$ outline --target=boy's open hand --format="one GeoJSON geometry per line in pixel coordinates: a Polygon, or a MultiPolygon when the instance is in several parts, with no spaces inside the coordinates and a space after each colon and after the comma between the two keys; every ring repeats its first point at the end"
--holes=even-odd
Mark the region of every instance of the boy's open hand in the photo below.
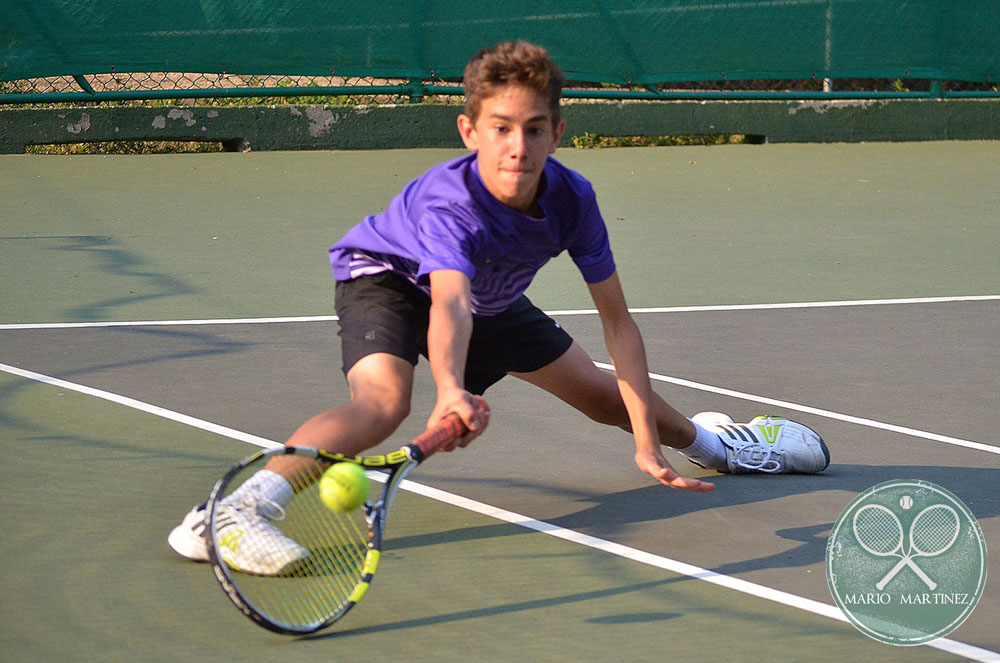
{"type": "Polygon", "coordinates": [[[708,492],[715,489],[715,485],[695,478],[684,477],[678,473],[660,453],[650,453],[638,452],[635,457],[635,462],[640,469],[668,487],[695,492],[708,492]]]}

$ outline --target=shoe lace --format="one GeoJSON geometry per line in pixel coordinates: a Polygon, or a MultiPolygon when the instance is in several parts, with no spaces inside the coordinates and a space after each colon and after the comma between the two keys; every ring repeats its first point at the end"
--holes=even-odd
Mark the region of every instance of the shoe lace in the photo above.
{"type": "Polygon", "coordinates": [[[737,450],[735,454],[735,464],[745,469],[758,472],[775,473],[781,471],[781,454],[773,449],[771,445],[752,443],[744,446],[737,450]]]}
{"type": "Polygon", "coordinates": [[[282,505],[270,499],[257,497],[248,495],[239,500],[233,507],[246,513],[259,516],[269,521],[276,522],[282,521],[287,517],[287,513],[282,505]]]}

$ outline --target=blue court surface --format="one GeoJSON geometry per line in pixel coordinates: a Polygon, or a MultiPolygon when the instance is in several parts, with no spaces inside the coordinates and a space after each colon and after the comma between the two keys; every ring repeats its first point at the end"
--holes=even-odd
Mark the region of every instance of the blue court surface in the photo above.
{"type": "MultiPolygon", "coordinates": [[[[326,248],[365,214],[381,209],[411,177],[458,152],[450,150],[63,157],[0,156],[0,437],[8,459],[2,466],[0,638],[4,661],[387,660],[665,661],[691,657],[751,661],[867,660],[900,661],[999,661],[1000,445],[994,430],[1000,357],[1000,143],[969,142],[560,150],[556,157],[594,181],[630,305],[643,334],[655,390],[684,414],[720,409],[740,421],[768,412],[800,420],[824,435],[834,463],[819,476],[730,476],[702,470],[668,450],[679,471],[717,483],[712,494],[686,494],[655,485],[635,468],[630,436],[585,420],[561,402],[511,377],[486,393],[494,414],[490,430],[466,449],[436,456],[415,471],[390,514],[385,557],[368,597],[342,621],[312,638],[289,638],[260,630],[230,605],[206,565],[187,563],[166,546],[165,535],[233,462],[261,445],[281,443],[305,418],[350,398],[342,376],[326,248]],[[828,536],[841,511],[862,491],[891,479],[922,479],[945,487],[970,507],[986,538],[989,577],[977,609],[947,638],[911,649],[877,643],[848,624],[830,596],[824,562],[828,536]]],[[[542,271],[528,293],[606,367],[600,322],[573,263],[563,256],[542,271]]],[[[382,449],[396,448],[421,431],[434,397],[433,383],[425,362],[419,367],[412,416],[382,449]]]]}

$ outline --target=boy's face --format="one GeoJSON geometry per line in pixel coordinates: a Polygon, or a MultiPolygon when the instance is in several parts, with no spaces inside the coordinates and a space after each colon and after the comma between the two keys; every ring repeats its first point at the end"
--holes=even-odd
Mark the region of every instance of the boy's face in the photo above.
{"type": "Polygon", "coordinates": [[[553,153],[558,145],[566,123],[561,120],[553,127],[552,114],[544,96],[529,88],[517,85],[509,85],[498,89],[495,94],[482,100],[478,119],[474,122],[464,114],[458,118],[459,131],[467,148],[477,152],[477,163],[480,175],[487,189],[502,203],[522,213],[530,214],[534,211],[539,182],[548,156],[553,153]]]}

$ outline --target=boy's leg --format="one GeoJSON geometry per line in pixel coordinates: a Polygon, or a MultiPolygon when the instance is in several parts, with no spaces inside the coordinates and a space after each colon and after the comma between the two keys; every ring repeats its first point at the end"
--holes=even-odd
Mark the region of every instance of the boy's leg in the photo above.
{"type": "MultiPolygon", "coordinates": [[[[408,414],[413,380],[413,367],[417,360],[415,334],[422,316],[421,303],[407,286],[401,285],[389,275],[378,275],[345,284],[339,282],[337,294],[346,376],[352,399],[344,405],[316,415],[300,426],[285,444],[292,446],[308,446],[349,455],[356,455],[386,439],[408,414]],[[378,343],[368,342],[373,336],[378,343]]],[[[319,478],[320,466],[307,458],[279,455],[225,498],[234,504],[243,501],[283,504],[310,479],[319,478]]],[[[189,559],[208,560],[203,503],[193,508],[170,534],[167,541],[176,552],[189,559]]],[[[244,538],[268,538],[274,548],[285,548],[288,552],[282,559],[300,558],[308,553],[253,511],[234,521],[250,534],[244,538]]],[[[240,566],[268,574],[266,566],[257,566],[250,553],[240,566]]],[[[252,551],[255,546],[241,546],[252,551]]]]}
{"type": "MultiPolygon", "coordinates": [[[[676,411],[654,392],[652,400],[661,442],[678,450],[698,465],[725,472],[772,473],[818,473],[826,469],[830,462],[829,452],[821,437],[814,431],[801,424],[781,418],[758,418],[748,424],[713,425],[706,421],[699,426],[676,411]]],[[[614,376],[594,366],[587,353],[574,342],[566,353],[541,369],[528,373],[512,373],[518,377],[549,391],[595,420],[629,430],[628,416],[614,376]]]]}
{"type": "Polygon", "coordinates": [[[343,363],[351,396],[349,403],[314,416],[299,427],[285,443],[290,446],[308,446],[355,456],[388,438],[409,414],[414,368],[418,360],[419,337],[426,334],[429,300],[401,277],[384,272],[336,284],[336,303],[339,322],[343,363]]]}
{"type": "MultiPolygon", "coordinates": [[[[357,455],[384,440],[397,428],[409,412],[414,368],[417,361],[417,341],[429,303],[424,296],[398,276],[390,273],[380,273],[336,284],[336,298],[343,363],[351,396],[349,403],[313,416],[298,428],[286,442],[286,446],[306,446],[347,455],[357,455]]],[[[275,497],[288,492],[275,473],[297,487],[319,476],[319,465],[302,457],[278,456],[270,461],[262,474],[277,485],[275,497]]]]}
{"type": "MultiPolygon", "coordinates": [[[[511,373],[517,377],[546,390],[577,409],[595,421],[619,427],[630,432],[629,417],[619,390],[616,377],[611,373],[597,368],[582,347],[574,341],[569,349],[556,360],[538,370],[528,373],[511,373]]],[[[686,448],[694,441],[696,433],[695,425],[653,392],[653,401],[660,439],[663,444],[678,449],[686,448]]]]}
{"type": "MultiPolygon", "coordinates": [[[[286,442],[286,446],[305,446],[348,455],[358,455],[388,438],[409,414],[414,368],[408,361],[383,352],[361,358],[346,374],[352,398],[348,403],[313,416],[299,427],[286,442]]],[[[303,472],[308,461],[302,458],[279,456],[269,462],[267,468],[290,479],[297,473],[303,472]]]]}
{"type": "MultiPolygon", "coordinates": [[[[352,367],[347,376],[352,396],[349,403],[312,417],[291,436],[286,444],[293,446],[308,446],[354,456],[384,440],[396,429],[408,413],[414,368],[406,360],[380,352],[362,359],[352,367]]],[[[237,509],[226,514],[234,526],[243,529],[246,541],[253,539],[267,543],[243,545],[232,551],[241,568],[265,575],[278,574],[285,565],[307,557],[309,552],[255,513],[237,509]],[[278,561],[258,558],[257,550],[275,550],[278,561]]],[[[293,485],[301,486],[304,479],[318,477],[320,470],[313,460],[293,456],[277,456],[234,491],[230,498],[246,496],[282,505],[293,495],[293,485]]],[[[205,504],[194,507],[168,537],[168,543],[177,553],[189,559],[204,561],[209,559],[205,534],[205,504]]]]}
{"type": "Polygon", "coordinates": [[[299,427],[285,444],[296,446],[309,446],[350,455],[356,455],[388,438],[409,414],[414,368],[407,360],[388,354],[376,353],[359,360],[348,372],[347,379],[351,394],[351,402],[312,417],[299,427]]]}

